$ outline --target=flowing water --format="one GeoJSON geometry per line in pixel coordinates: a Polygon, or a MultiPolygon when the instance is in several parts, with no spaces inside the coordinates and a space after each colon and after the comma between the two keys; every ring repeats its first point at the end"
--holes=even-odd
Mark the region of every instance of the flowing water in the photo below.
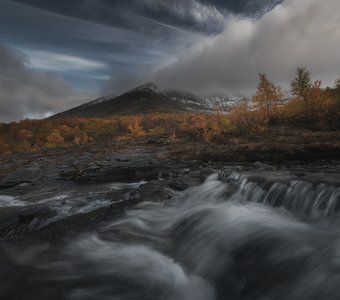
{"type": "MultiPolygon", "coordinates": [[[[340,248],[339,231],[340,189],[337,175],[316,174],[302,175],[282,171],[244,172],[230,168],[211,176],[201,185],[176,193],[174,198],[165,202],[144,202],[126,211],[124,215],[112,221],[103,222],[95,231],[84,233],[57,244],[43,243],[17,247],[6,245],[1,248],[3,267],[0,277],[0,299],[100,299],[115,300],[150,299],[154,300],[273,299],[340,299],[340,248]]],[[[94,195],[89,203],[80,206],[88,210],[108,205],[107,199],[98,200],[94,195]]],[[[82,214],[84,210],[74,209],[70,208],[63,210],[59,209],[54,218],[62,218],[64,214],[82,214]]],[[[7,206],[11,199],[16,206],[23,205],[20,200],[2,196],[0,203],[7,206]]]]}

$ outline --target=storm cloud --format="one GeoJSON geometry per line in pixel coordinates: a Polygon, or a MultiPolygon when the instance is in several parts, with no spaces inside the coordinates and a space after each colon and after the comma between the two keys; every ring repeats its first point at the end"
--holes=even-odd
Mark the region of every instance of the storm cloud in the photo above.
{"type": "Polygon", "coordinates": [[[70,105],[79,103],[80,99],[84,100],[84,94],[78,94],[62,79],[49,73],[32,70],[27,67],[30,63],[27,57],[21,53],[7,47],[0,45],[0,64],[1,68],[0,77],[0,122],[7,122],[26,118],[39,117],[68,108],[70,105]]]}
{"type": "Polygon", "coordinates": [[[296,67],[302,65],[307,67],[315,78],[321,79],[326,85],[331,85],[340,74],[340,59],[339,55],[340,43],[340,2],[336,0],[286,0],[259,19],[243,18],[231,14],[226,20],[224,32],[214,37],[206,37],[182,54],[175,63],[155,73],[151,78],[163,87],[181,89],[202,93],[222,91],[233,94],[245,95],[253,92],[256,86],[258,72],[265,72],[273,80],[287,88],[290,81],[294,75],[296,67]]]}
{"type": "Polygon", "coordinates": [[[287,89],[297,66],[306,66],[312,73],[313,79],[321,79],[325,85],[331,85],[340,74],[340,61],[338,53],[340,48],[340,2],[336,0],[220,0],[133,0],[129,1],[109,0],[46,1],[42,0],[0,0],[0,43],[6,46],[0,48],[0,121],[9,121],[29,117],[39,117],[66,109],[101,95],[123,92],[140,84],[153,81],[162,88],[190,91],[197,94],[225,93],[229,95],[249,96],[255,91],[259,71],[267,73],[270,79],[287,89]]]}

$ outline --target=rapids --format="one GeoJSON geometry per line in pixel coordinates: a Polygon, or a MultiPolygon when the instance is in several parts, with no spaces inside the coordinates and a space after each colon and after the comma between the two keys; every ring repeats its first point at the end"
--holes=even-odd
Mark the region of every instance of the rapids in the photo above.
{"type": "MultiPolygon", "coordinates": [[[[259,299],[263,300],[340,299],[340,247],[339,232],[340,188],[337,176],[326,178],[325,174],[293,175],[289,172],[268,171],[264,172],[243,172],[232,167],[208,177],[203,184],[176,193],[174,198],[165,202],[143,202],[126,211],[120,218],[104,222],[94,231],[73,236],[57,244],[44,243],[11,245],[7,244],[0,246],[0,262],[3,267],[0,277],[0,299],[79,299],[130,300],[135,299],[168,300],[259,299]]],[[[88,210],[108,206],[107,199],[102,202],[94,197],[82,208],[88,210]]],[[[67,208],[66,212],[58,208],[58,214],[81,214],[84,210],[67,208]]],[[[11,198],[2,196],[0,203],[8,205],[11,198]]],[[[20,199],[15,199],[14,205],[21,205],[20,199]]],[[[119,189],[119,185],[114,185],[112,189],[119,189]]],[[[57,214],[54,218],[63,218],[57,214]]]]}

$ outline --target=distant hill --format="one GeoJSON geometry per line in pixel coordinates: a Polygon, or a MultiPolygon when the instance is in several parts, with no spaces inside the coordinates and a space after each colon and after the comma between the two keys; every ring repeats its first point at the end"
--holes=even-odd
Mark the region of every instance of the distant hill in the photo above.
{"type": "Polygon", "coordinates": [[[190,93],[184,93],[176,91],[169,91],[163,92],[154,83],[147,83],[120,95],[109,95],[81,105],[66,111],[54,115],[49,118],[78,117],[92,118],[90,117],[103,118],[118,115],[131,115],[158,112],[207,112],[215,110],[217,108],[224,110],[229,110],[239,99],[231,99],[225,96],[203,96],[205,97],[196,96],[190,93]]]}

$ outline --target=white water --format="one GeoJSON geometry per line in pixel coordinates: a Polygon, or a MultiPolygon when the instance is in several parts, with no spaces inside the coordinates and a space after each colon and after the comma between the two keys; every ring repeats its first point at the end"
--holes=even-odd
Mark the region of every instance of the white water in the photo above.
{"type": "MultiPolygon", "coordinates": [[[[238,172],[222,176],[225,182],[220,181],[217,174],[211,176],[201,186],[188,189],[179,195],[177,200],[162,204],[146,202],[126,212],[125,216],[102,227],[95,233],[83,235],[68,242],[57,250],[51,249],[38,252],[23,268],[29,271],[22,294],[17,294],[28,299],[110,299],[114,300],[151,299],[159,300],[268,299],[309,299],[340,299],[340,245],[337,227],[321,227],[315,220],[315,216],[320,218],[337,215],[338,187],[324,184],[311,184],[307,182],[291,180],[256,183],[238,172]]],[[[22,283],[14,281],[3,293],[7,298],[13,288],[22,283]]],[[[18,262],[17,255],[11,252],[10,258],[18,262]]]]}

